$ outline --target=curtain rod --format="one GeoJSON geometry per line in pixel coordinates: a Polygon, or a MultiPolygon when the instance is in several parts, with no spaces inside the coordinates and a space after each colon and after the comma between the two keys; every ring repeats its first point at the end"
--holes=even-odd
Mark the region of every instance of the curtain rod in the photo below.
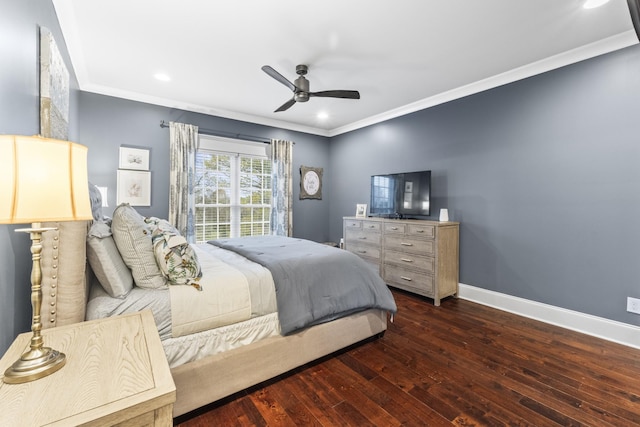
{"type": "MultiPolygon", "coordinates": [[[[267,138],[249,135],[240,134],[236,134],[228,132],[223,131],[200,128],[198,128],[198,133],[204,134],[206,135],[223,137],[237,139],[245,140],[262,143],[271,144],[271,140],[267,138]]],[[[163,120],[161,120],[160,125],[161,128],[168,128],[170,125],[163,120]]]]}

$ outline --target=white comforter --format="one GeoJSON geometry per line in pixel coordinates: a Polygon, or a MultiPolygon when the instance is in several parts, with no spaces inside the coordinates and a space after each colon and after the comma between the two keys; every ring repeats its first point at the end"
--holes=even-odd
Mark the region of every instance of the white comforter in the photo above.
{"type": "Polygon", "coordinates": [[[178,337],[247,320],[253,317],[276,312],[277,307],[273,280],[270,272],[264,267],[236,254],[208,244],[201,244],[194,247],[201,265],[203,275],[200,281],[202,292],[190,286],[170,286],[170,291],[172,326],[172,337],[178,337]]]}

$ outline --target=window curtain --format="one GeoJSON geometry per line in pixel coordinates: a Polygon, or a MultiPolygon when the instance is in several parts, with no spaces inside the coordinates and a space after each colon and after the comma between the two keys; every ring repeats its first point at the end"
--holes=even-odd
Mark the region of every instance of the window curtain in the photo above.
{"type": "Polygon", "coordinates": [[[190,244],[195,242],[194,218],[195,206],[194,184],[195,170],[195,160],[198,142],[198,126],[181,123],[170,122],[170,168],[169,215],[168,219],[186,239],[190,244]]]}
{"type": "Polygon", "coordinates": [[[285,236],[292,236],[293,232],[292,228],[293,180],[292,172],[293,142],[289,141],[273,139],[271,143],[272,177],[272,196],[271,217],[270,226],[272,235],[285,236]]]}

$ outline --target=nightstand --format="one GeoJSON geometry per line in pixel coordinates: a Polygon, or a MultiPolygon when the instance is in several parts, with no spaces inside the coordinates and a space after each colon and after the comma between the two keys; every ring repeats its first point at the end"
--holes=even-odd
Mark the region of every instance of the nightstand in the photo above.
{"type": "MultiPolygon", "coordinates": [[[[176,396],[175,387],[151,312],[148,311],[43,330],[44,343],[66,354],[67,362],[62,369],[44,378],[22,384],[6,384],[0,381],[0,426],[30,426],[50,425],[61,426],[96,425],[149,426],[172,426],[172,411],[176,396]]],[[[28,347],[32,333],[25,333],[18,336],[0,362],[0,376],[28,347]]]]}

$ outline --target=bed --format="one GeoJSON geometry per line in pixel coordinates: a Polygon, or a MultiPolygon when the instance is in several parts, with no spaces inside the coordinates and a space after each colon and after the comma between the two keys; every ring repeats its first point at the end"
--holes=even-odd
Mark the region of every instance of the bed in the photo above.
{"type": "MultiPolygon", "coordinates": [[[[155,228],[145,225],[153,235],[160,227],[162,244],[156,244],[156,265],[165,279],[145,284],[138,268],[147,269],[152,260],[136,252],[139,267],[101,266],[95,261],[113,257],[114,247],[127,265],[132,265],[130,259],[125,262],[123,243],[116,244],[116,231],[124,222],[118,213],[119,206],[109,227],[96,227],[99,221],[49,223],[58,229],[44,234],[41,263],[43,275],[43,323],[46,328],[146,309],[153,312],[177,389],[174,418],[368,338],[382,335],[386,329],[388,317],[397,310],[392,295],[377,274],[356,256],[339,249],[301,239],[277,238],[253,238],[229,239],[190,246],[179,240],[171,226],[155,218],[155,228]],[[341,257],[364,278],[362,286],[345,271],[350,268],[336,264],[341,257]],[[309,267],[300,268],[303,261],[316,266],[311,275],[309,267]],[[309,285],[299,286],[308,276],[316,281],[309,285]],[[112,290],[102,284],[104,280],[116,282],[112,290]],[[187,262],[197,258],[199,272],[187,262]],[[127,291],[128,271],[134,282],[127,291]],[[167,282],[167,271],[174,274],[173,282],[167,282]],[[177,256],[183,256],[183,262],[170,262],[177,256]],[[289,252],[284,261],[279,259],[282,252],[289,252]],[[328,300],[328,304],[316,304],[316,300],[328,300]],[[293,310],[282,309],[286,305],[295,306],[293,310]],[[243,284],[238,288],[229,284],[237,282],[243,284]],[[172,246],[177,238],[182,244],[172,246]],[[213,306],[214,314],[206,314],[213,306]],[[165,266],[160,259],[169,260],[165,266]]],[[[126,220],[140,221],[134,208],[127,207],[126,220]]]]}

